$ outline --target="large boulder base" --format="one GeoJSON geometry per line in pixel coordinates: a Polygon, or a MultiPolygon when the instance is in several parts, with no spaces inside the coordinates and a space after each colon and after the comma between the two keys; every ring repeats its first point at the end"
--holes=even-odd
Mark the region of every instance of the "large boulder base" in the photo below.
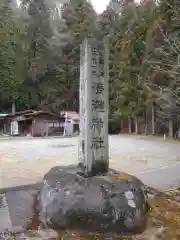
{"type": "Polygon", "coordinates": [[[143,231],[146,225],[147,213],[149,209],[144,184],[136,178],[130,175],[124,173],[111,170],[105,175],[90,177],[84,176],[78,166],[70,166],[66,167],[53,167],[44,177],[44,183],[40,193],[40,220],[44,226],[44,227],[56,230],[73,229],[85,230],[93,232],[105,232],[128,233],[139,233],[143,231]]]}

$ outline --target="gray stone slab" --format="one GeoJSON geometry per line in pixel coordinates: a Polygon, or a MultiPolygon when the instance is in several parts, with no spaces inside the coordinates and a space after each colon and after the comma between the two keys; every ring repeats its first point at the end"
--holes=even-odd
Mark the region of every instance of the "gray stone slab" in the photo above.
{"type": "Polygon", "coordinates": [[[11,221],[8,207],[2,207],[4,208],[0,208],[0,232],[6,231],[6,230],[11,228],[12,226],[12,225],[11,221]]]}
{"type": "Polygon", "coordinates": [[[7,207],[7,203],[6,196],[5,194],[0,194],[0,208],[2,208],[7,207]]]}
{"type": "Polygon", "coordinates": [[[34,213],[33,209],[34,205],[35,198],[38,192],[38,189],[30,189],[32,188],[23,190],[15,191],[10,191],[6,193],[7,203],[8,201],[9,210],[11,218],[12,224],[14,226],[21,226],[25,228],[31,223],[34,213]]]}
{"type": "MultiPolygon", "coordinates": [[[[54,231],[50,230],[46,230],[30,231],[22,230],[24,231],[18,232],[11,232],[11,231],[4,233],[0,233],[0,240],[54,240],[59,239],[58,233],[57,233],[54,231]]],[[[63,238],[64,240],[64,235],[63,238]]]]}
{"type": "Polygon", "coordinates": [[[0,194],[0,232],[2,232],[12,227],[12,223],[11,222],[9,210],[6,198],[6,195],[4,194],[0,194]]]}
{"type": "Polygon", "coordinates": [[[178,163],[168,167],[159,169],[152,171],[136,174],[136,176],[144,182],[144,184],[145,184],[153,188],[157,188],[159,190],[163,191],[168,189],[175,188],[180,186],[180,163],[178,163]]]}
{"type": "Polygon", "coordinates": [[[10,192],[18,191],[27,190],[31,189],[40,190],[43,184],[43,182],[36,182],[38,183],[30,184],[29,184],[17,186],[12,187],[0,188],[0,195],[10,192]]]}

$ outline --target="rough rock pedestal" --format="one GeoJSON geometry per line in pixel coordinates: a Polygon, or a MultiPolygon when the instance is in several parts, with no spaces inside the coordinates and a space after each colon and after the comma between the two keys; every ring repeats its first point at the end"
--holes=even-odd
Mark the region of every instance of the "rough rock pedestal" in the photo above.
{"type": "Polygon", "coordinates": [[[143,231],[146,224],[147,213],[149,209],[144,185],[140,180],[130,175],[112,170],[111,170],[105,175],[90,177],[83,176],[79,167],[75,166],[71,166],[67,167],[54,167],[44,176],[44,184],[40,194],[40,219],[44,226],[55,230],[72,229],[86,230],[94,232],[138,233],[143,231]]]}

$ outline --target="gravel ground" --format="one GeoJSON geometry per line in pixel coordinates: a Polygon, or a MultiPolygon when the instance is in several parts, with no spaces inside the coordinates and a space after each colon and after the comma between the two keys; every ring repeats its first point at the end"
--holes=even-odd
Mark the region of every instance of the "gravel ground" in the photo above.
{"type": "MultiPolygon", "coordinates": [[[[24,188],[21,185],[32,184],[41,181],[45,173],[52,167],[58,165],[66,165],[78,163],[78,138],[58,138],[36,139],[19,138],[15,139],[0,139],[0,227],[0,233],[7,229],[22,227],[25,224],[30,222],[34,213],[34,198],[38,191],[40,186],[35,186],[24,188]],[[10,187],[21,186],[15,190],[10,187]],[[9,190],[3,188],[11,188],[9,190]]],[[[135,175],[141,179],[144,183],[152,187],[156,187],[161,190],[173,187],[180,186],[180,144],[173,142],[165,142],[155,138],[123,135],[118,136],[109,136],[110,163],[110,167],[135,175]]],[[[57,239],[56,233],[39,232],[35,233],[22,231],[23,233],[10,235],[10,231],[5,234],[0,234],[0,239],[57,239]]],[[[159,232],[163,228],[157,228],[150,229],[148,228],[141,238],[129,238],[132,239],[159,239],[159,232]]],[[[62,239],[80,239],[80,237],[67,236],[62,239]]],[[[108,237],[107,239],[117,239],[108,237]]]]}
{"type": "MultiPolygon", "coordinates": [[[[17,138],[19,139],[7,140],[0,140],[0,188],[3,188],[34,183],[41,180],[44,174],[52,167],[56,165],[66,165],[78,163],[78,138],[58,138],[36,139],[25,139],[17,138]]],[[[173,142],[165,142],[158,139],[154,139],[146,137],[121,135],[117,136],[110,136],[109,139],[110,161],[110,167],[136,175],[147,183],[153,187],[157,184],[159,184],[159,188],[165,187],[163,184],[175,185],[180,184],[180,178],[179,174],[180,168],[180,144],[173,142]],[[168,180],[167,175],[171,175],[168,180]]]]}

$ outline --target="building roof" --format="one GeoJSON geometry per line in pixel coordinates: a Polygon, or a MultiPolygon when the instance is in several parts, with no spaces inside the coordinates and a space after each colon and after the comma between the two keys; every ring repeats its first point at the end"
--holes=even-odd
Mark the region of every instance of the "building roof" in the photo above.
{"type": "Polygon", "coordinates": [[[39,110],[24,110],[26,111],[15,112],[17,113],[13,114],[12,113],[7,115],[6,117],[9,118],[10,116],[10,118],[18,116],[23,116],[27,118],[28,118],[39,115],[45,115],[54,116],[58,118],[62,118],[60,117],[64,118],[63,116],[59,116],[58,114],[47,111],[39,110]]]}
{"type": "Polygon", "coordinates": [[[23,111],[15,112],[15,114],[11,113],[5,116],[8,117],[12,117],[16,116],[23,115],[30,113],[33,113],[35,111],[33,110],[25,110],[23,111]]]}
{"type": "Polygon", "coordinates": [[[62,111],[60,112],[61,116],[65,117],[67,113],[67,118],[74,120],[80,120],[79,114],[77,112],[73,111],[62,111]]]}
{"type": "Polygon", "coordinates": [[[4,117],[8,115],[9,114],[1,113],[0,112],[0,117],[4,117]]]}
{"type": "Polygon", "coordinates": [[[38,111],[34,111],[29,113],[23,114],[26,116],[35,116],[44,114],[54,116],[58,116],[59,118],[59,115],[58,114],[47,111],[40,110],[38,111]]]}
{"type": "Polygon", "coordinates": [[[4,119],[8,114],[2,113],[0,113],[0,119],[4,119]]]}

